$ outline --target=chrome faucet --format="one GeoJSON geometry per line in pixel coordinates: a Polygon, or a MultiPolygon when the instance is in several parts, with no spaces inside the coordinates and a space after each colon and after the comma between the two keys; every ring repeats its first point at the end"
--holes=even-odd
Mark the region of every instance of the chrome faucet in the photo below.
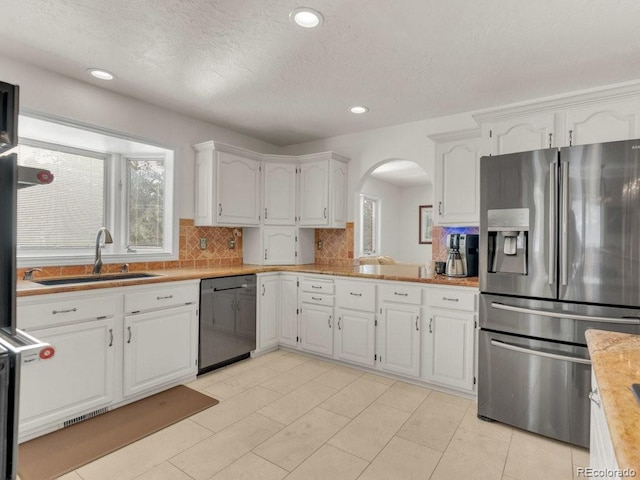
{"type": "Polygon", "coordinates": [[[101,258],[101,248],[100,241],[101,235],[104,231],[105,240],[105,244],[112,244],[113,242],[112,236],[106,227],[101,227],[97,233],[96,239],[95,258],[93,270],[93,274],[100,274],[102,269],[103,264],[101,258]]]}

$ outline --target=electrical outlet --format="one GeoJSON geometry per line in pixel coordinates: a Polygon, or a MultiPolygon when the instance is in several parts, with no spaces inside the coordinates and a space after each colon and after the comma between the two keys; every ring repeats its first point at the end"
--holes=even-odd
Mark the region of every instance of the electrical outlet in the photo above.
{"type": "Polygon", "coordinates": [[[322,240],[318,240],[317,245],[317,250],[323,250],[323,242],[322,240]]]}
{"type": "Polygon", "coordinates": [[[206,250],[207,246],[207,241],[206,237],[201,237],[199,241],[199,248],[202,250],[206,250]]]}
{"type": "Polygon", "coordinates": [[[235,239],[233,238],[232,238],[228,240],[228,248],[231,249],[235,249],[236,243],[235,239]]]}

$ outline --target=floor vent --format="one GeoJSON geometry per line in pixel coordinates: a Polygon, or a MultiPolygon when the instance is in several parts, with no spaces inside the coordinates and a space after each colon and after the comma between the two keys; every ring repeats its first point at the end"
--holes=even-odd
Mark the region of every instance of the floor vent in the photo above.
{"type": "Polygon", "coordinates": [[[81,422],[108,412],[109,410],[106,406],[105,408],[99,409],[95,411],[79,416],[64,422],[64,428],[74,425],[81,422]]]}

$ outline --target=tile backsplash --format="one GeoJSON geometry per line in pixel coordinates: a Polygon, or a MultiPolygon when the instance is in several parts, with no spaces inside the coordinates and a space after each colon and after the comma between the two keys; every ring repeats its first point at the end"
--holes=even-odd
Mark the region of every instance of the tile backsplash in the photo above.
{"type": "Polygon", "coordinates": [[[446,261],[448,253],[447,251],[446,238],[448,234],[454,233],[463,234],[461,233],[470,234],[479,234],[479,227],[435,227],[434,225],[433,229],[432,252],[432,257],[433,261],[446,261]]]}
{"type": "Polygon", "coordinates": [[[353,222],[348,222],[345,229],[316,229],[315,236],[315,249],[316,264],[328,264],[349,266],[353,264],[354,260],[354,254],[353,250],[354,242],[354,226],[353,222]],[[322,249],[318,249],[318,245],[321,240],[322,244],[322,249]]]}
{"type": "MultiPolygon", "coordinates": [[[[211,227],[195,227],[193,219],[180,219],[179,227],[179,260],[160,262],[129,262],[129,271],[137,271],[170,268],[197,267],[212,267],[238,265],[243,263],[241,228],[211,227]],[[206,238],[207,248],[203,250],[200,249],[200,238],[206,238]],[[228,240],[235,239],[235,249],[228,249],[228,240]]],[[[93,268],[93,264],[87,265],[55,266],[42,267],[42,272],[37,272],[36,277],[41,278],[60,276],[91,274],[93,268]]],[[[122,263],[109,264],[105,263],[103,267],[103,273],[116,273],[121,271],[122,263]]],[[[22,278],[27,268],[19,268],[18,273],[18,278],[22,278]]]]}

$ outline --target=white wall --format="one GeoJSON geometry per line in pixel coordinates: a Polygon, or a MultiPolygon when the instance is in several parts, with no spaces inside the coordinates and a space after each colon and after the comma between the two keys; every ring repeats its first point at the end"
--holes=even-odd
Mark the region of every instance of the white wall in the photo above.
{"type": "Polygon", "coordinates": [[[399,203],[401,207],[397,212],[399,225],[397,247],[398,251],[396,259],[402,262],[412,263],[424,265],[432,260],[432,248],[431,244],[419,244],[419,220],[418,207],[421,205],[431,205],[433,202],[433,189],[431,184],[400,188],[399,203]]]}
{"type": "MultiPolygon", "coordinates": [[[[380,199],[380,222],[381,227],[380,238],[380,249],[378,255],[384,255],[396,258],[399,252],[398,243],[398,234],[400,226],[397,213],[401,207],[400,200],[400,190],[398,186],[380,180],[375,178],[369,177],[364,183],[361,193],[376,198],[380,199]]],[[[354,238],[356,255],[360,255],[359,247],[360,243],[360,224],[359,219],[354,226],[354,238]]]]}
{"type": "Polygon", "coordinates": [[[263,153],[277,153],[278,148],[266,142],[129,97],[45,70],[0,55],[0,80],[20,85],[20,107],[39,112],[119,132],[130,136],[139,137],[176,149],[178,215],[182,218],[194,218],[194,155],[191,146],[196,143],[211,140],[227,143],[263,153]]]}

